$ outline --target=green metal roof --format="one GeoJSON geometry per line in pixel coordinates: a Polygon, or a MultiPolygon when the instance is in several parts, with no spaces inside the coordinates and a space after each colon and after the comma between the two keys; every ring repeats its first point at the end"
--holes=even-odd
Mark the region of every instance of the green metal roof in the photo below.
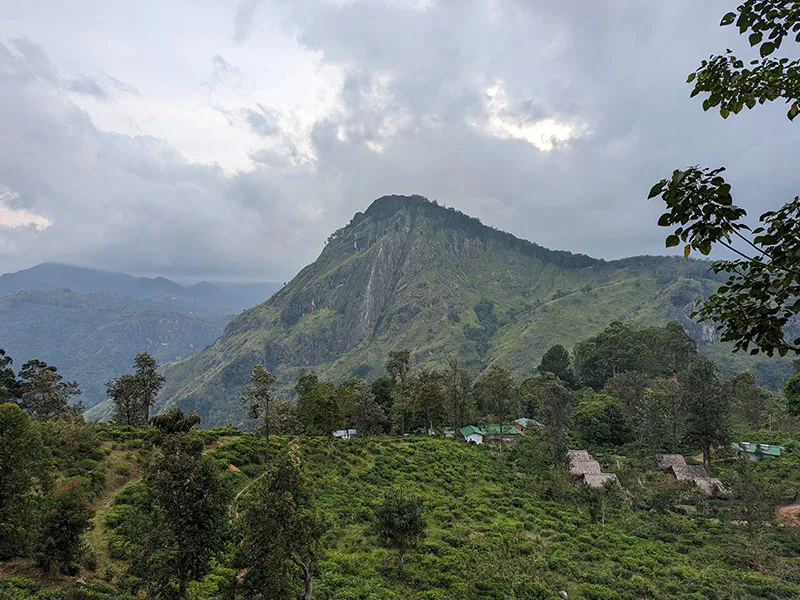
{"type": "Polygon", "coordinates": [[[533,419],[525,418],[520,418],[513,421],[525,428],[536,427],[544,427],[543,424],[533,419]]]}
{"type": "Polygon", "coordinates": [[[767,456],[780,457],[781,455],[781,448],[780,446],[765,444],[759,444],[748,442],[743,442],[739,443],[732,443],[730,447],[736,451],[745,451],[751,454],[757,454],[759,453],[767,456]]]}
{"type": "Polygon", "coordinates": [[[475,433],[482,435],[486,433],[484,429],[480,427],[470,425],[463,427],[459,430],[463,437],[467,437],[472,434],[475,433]]]}
{"type": "MultiPolygon", "coordinates": [[[[490,425],[485,427],[473,426],[471,425],[463,427],[459,430],[462,436],[466,437],[474,433],[484,436],[488,434],[500,434],[500,425],[490,425]]],[[[511,425],[503,425],[503,435],[515,435],[519,433],[516,427],[511,425]]]]}

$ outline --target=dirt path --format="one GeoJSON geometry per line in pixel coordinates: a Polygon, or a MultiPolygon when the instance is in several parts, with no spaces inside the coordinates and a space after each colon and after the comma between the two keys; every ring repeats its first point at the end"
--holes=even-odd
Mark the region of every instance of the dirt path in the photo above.
{"type": "Polygon", "coordinates": [[[781,523],[786,526],[794,528],[800,528],[800,503],[791,505],[777,506],[775,513],[776,519],[781,523]]]}
{"type": "Polygon", "coordinates": [[[237,503],[240,497],[248,491],[253,485],[264,477],[268,473],[266,471],[249,483],[236,494],[234,498],[229,507],[229,512],[228,510],[229,517],[232,516],[237,519],[239,515],[237,503]]]}

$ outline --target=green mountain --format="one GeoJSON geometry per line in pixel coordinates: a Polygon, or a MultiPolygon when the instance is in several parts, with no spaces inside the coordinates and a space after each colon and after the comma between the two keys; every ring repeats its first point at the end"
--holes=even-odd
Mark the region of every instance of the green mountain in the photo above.
{"type": "Polygon", "coordinates": [[[218,315],[234,314],[263,300],[280,288],[280,284],[268,282],[240,283],[223,282],[217,283],[201,282],[187,287],[163,277],[148,278],[131,276],[125,273],[107,271],[57,263],[43,263],[28,269],[0,275],[0,296],[25,290],[50,290],[62,288],[81,293],[101,293],[157,302],[170,305],[170,309],[180,312],[195,311],[209,312],[218,315]]]}
{"type": "Polygon", "coordinates": [[[160,362],[175,361],[186,357],[210,344],[222,331],[227,318],[213,315],[178,312],[173,305],[105,294],[85,294],[63,289],[23,291],[0,296],[0,344],[14,360],[14,367],[19,368],[27,360],[37,358],[56,366],[67,379],[76,379],[84,392],[79,399],[89,408],[106,399],[106,382],[122,373],[129,372],[136,354],[147,350],[160,362]]]}
{"type": "Polygon", "coordinates": [[[741,368],[755,369],[765,384],[790,373],[788,362],[737,356],[735,366],[727,349],[718,343],[714,326],[695,324],[690,318],[693,298],[713,291],[719,284],[708,271],[708,262],[671,257],[640,257],[610,261],[545,248],[481,224],[479,220],[419,197],[387,196],[377,200],[363,213],[357,213],[348,225],[331,235],[321,255],[268,301],[246,311],[231,321],[213,346],[165,369],[168,382],[160,398],[162,408],[177,405],[200,412],[206,425],[241,422],[244,415],[238,398],[253,365],[260,362],[279,376],[279,383],[287,392],[301,373],[313,368],[322,378],[341,379],[354,375],[369,378],[380,375],[389,350],[411,348],[415,364],[437,367],[454,355],[476,372],[495,362],[521,376],[531,375],[543,352],[555,342],[570,346],[619,319],[649,325],[678,319],[704,350],[720,362],[723,374],[741,368]]]}

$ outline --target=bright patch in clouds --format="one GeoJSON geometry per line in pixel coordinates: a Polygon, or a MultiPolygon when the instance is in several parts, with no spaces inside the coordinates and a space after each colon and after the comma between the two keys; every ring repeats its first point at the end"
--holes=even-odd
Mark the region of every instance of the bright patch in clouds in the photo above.
{"type": "Polygon", "coordinates": [[[50,227],[53,223],[47,218],[24,209],[17,209],[7,205],[10,201],[18,199],[16,195],[10,192],[0,193],[0,227],[13,228],[26,228],[30,227],[37,231],[50,227]]]}
{"type": "Polygon", "coordinates": [[[506,91],[501,84],[495,84],[486,90],[485,118],[484,129],[489,134],[502,139],[521,139],[542,151],[549,151],[564,145],[568,142],[585,134],[588,129],[586,125],[559,121],[553,118],[534,119],[514,111],[506,91]]]}

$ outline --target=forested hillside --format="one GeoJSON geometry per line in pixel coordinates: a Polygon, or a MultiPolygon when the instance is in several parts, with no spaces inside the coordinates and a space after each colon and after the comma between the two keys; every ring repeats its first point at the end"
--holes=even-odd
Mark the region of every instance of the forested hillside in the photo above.
{"type": "Polygon", "coordinates": [[[707,262],[664,257],[640,257],[608,262],[561,251],[552,251],[483,225],[478,220],[418,197],[388,196],[379,199],[331,237],[319,258],[307,267],[269,301],[245,312],[232,321],[215,344],[189,359],[165,368],[167,382],[159,406],[196,409],[209,424],[239,423],[244,415],[238,398],[254,364],[261,363],[278,376],[279,384],[288,392],[299,375],[312,368],[321,376],[342,380],[353,375],[370,379],[381,375],[388,351],[404,347],[413,349],[412,363],[441,368],[451,356],[475,372],[493,364],[511,369],[518,376],[530,375],[547,347],[558,343],[570,348],[579,340],[599,331],[615,320],[651,325],[677,320],[728,375],[746,369],[757,372],[763,385],[778,388],[791,372],[788,360],[738,356],[734,368],[729,346],[719,344],[713,326],[697,324],[689,318],[694,298],[708,295],[719,285],[720,277],[709,274],[707,262]]]}
{"type": "Polygon", "coordinates": [[[216,339],[228,319],[207,313],[194,314],[178,311],[160,303],[104,294],[78,293],[63,289],[44,291],[26,291],[0,296],[0,344],[19,366],[34,358],[56,365],[67,379],[77,381],[83,392],[79,398],[87,409],[106,399],[106,382],[128,370],[135,356],[144,350],[150,353],[160,362],[179,360],[201,350],[216,339]]]}

